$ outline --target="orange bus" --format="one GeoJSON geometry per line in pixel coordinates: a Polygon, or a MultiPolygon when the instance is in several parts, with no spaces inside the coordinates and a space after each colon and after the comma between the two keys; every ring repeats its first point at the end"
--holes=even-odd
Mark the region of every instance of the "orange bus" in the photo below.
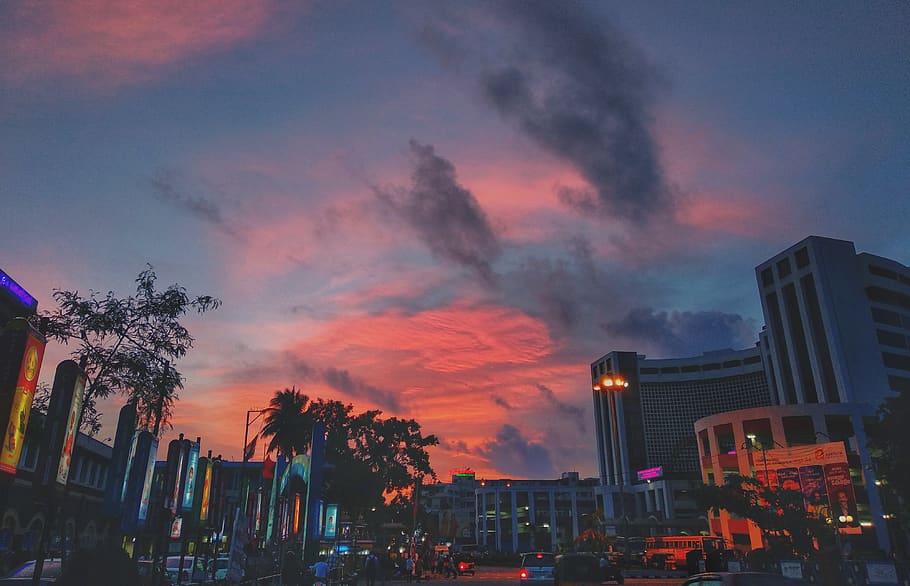
{"type": "Polygon", "coordinates": [[[712,551],[725,551],[725,544],[723,538],[719,537],[692,535],[665,535],[645,538],[645,551],[641,561],[647,567],[654,567],[664,569],[684,569],[686,565],[686,554],[693,550],[700,550],[705,554],[712,551]]]}

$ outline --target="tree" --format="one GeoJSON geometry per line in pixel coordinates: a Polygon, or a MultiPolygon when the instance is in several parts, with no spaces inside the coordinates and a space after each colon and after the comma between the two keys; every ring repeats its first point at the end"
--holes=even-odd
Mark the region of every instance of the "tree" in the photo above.
{"type": "Polygon", "coordinates": [[[907,432],[906,426],[910,416],[910,391],[904,391],[886,399],[879,408],[878,416],[875,420],[867,422],[865,426],[871,455],[875,466],[876,476],[882,483],[881,490],[886,508],[885,513],[899,516],[902,527],[910,527],[910,436],[907,432]]]}
{"type": "Polygon", "coordinates": [[[325,459],[329,466],[325,476],[324,497],[339,504],[354,517],[386,504],[387,498],[400,503],[408,499],[416,478],[436,478],[425,448],[439,444],[435,435],[423,436],[419,424],[413,419],[381,418],[382,411],[370,410],[356,414],[353,405],[334,400],[311,399],[293,388],[277,392],[270,402],[262,435],[270,438],[269,450],[279,449],[287,455],[305,453],[311,445],[313,423],[320,422],[326,426],[325,459]]]}
{"type": "Polygon", "coordinates": [[[772,536],[796,553],[808,555],[815,551],[813,537],[823,538],[832,535],[832,529],[828,528],[825,520],[807,514],[802,492],[795,490],[770,488],[755,478],[737,475],[726,477],[724,486],[703,485],[695,492],[696,501],[701,509],[727,510],[730,514],[753,521],[768,535],[772,536]]]}
{"type": "Polygon", "coordinates": [[[309,397],[292,387],[275,393],[265,411],[265,421],[260,434],[265,438],[271,438],[266,449],[270,452],[277,450],[282,454],[290,458],[299,453],[303,453],[309,445],[312,425],[312,418],[307,416],[305,410],[309,402],[309,397]]]}
{"type": "Polygon", "coordinates": [[[137,404],[141,424],[157,433],[161,425],[168,425],[178,390],[183,388],[183,377],[174,364],[192,348],[194,339],[179,320],[191,310],[201,313],[220,307],[220,300],[207,295],[190,297],[184,288],[175,284],[160,292],[155,289],[157,277],[152,265],[136,277],[136,295],[120,298],[110,291],[104,297],[92,290],[86,298],[75,291],[56,290],[52,294],[59,308],[44,314],[48,338],[76,346],[71,355],[76,360],[84,359],[87,382],[83,407],[82,427],[93,434],[100,430],[100,415],[97,411],[96,400],[121,392],[137,404]]]}

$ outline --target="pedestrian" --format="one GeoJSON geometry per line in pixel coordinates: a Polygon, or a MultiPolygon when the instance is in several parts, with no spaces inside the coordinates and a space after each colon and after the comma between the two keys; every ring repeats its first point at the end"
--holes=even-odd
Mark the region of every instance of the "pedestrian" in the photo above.
{"type": "Polygon", "coordinates": [[[327,584],[327,578],[329,570],[329,566],[326,560],[326,555],[320,555],[317,562],[313,564],[310,568],[314,575],[314,579],[313,584],[316,585],[322,584],[323,585],[327,584]]]}
{"type": "Polygon", "coordinates": [[[414,574],[414,562],[413,558],[409,556],[406,560],[406,566],[407,582],[411,584],[414,574]]]}
{"type": "Polygon", "coordinates": [[[301,567],[297,556],[293,551],[288,550],[285,555],[281,571],[283,585],[296,585],[300,584],[301,567]]]}
{"type": "Polygon", "coordinates": [[[376,579],[379,568],[379,558],[371,551],[366,558],[364,565],[364,572],[366,579],[367,586],[375,586],[376,579]]]}
{"type": "Polygon", "coordinates": [[[415,562],[414,567],[414,571],[416,578],[417,583],[420,583],[422,578],[423,570],[424,563],[422,558],[418,557],[415,562]]]}

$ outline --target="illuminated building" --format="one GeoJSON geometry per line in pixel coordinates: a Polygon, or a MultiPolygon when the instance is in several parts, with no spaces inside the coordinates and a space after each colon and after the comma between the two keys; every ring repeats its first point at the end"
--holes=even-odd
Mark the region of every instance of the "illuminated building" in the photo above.
{"type": "Polygon", "coordinates": [[[696,357],[665,359],[648,359],[633,352],[611,352],[591,364],[591,372],[598,464],[602,487],[603,509],[608,519],[628,518],[624,527],[611,523],[618,534],[645,535],[657,532],[696,532],[707,529],[707,521],[693,502],[691,491],[699,482],[698,456],[693,428],[695,421],[705,416],[732,410],[769,405],[770,399],[760,353],[757,348],[708,352],[696,357]],[[618,390],[603,387],[604,378],[620,376],[629,384],[618,390]]]}

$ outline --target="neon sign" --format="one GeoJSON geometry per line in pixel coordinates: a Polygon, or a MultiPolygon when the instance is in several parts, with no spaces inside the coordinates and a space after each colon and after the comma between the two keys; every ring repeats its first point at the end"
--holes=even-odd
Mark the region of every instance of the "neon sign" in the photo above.
{"type": "Polygon", "coordinates": [[[661,465],[660,467],[656,467],[637,471],[637,477],[639,481],[651,480],[662,477],[663,473],[663,469],[661,465]]]}
{"type": "Polygon", "coordinates": [[[24,306],[31,311],[34,312],[38,304],[37,300],[32,296],[20,285],[8,275],[0,269],[0,288],[4,289],[10,293],[24,306]]]}

